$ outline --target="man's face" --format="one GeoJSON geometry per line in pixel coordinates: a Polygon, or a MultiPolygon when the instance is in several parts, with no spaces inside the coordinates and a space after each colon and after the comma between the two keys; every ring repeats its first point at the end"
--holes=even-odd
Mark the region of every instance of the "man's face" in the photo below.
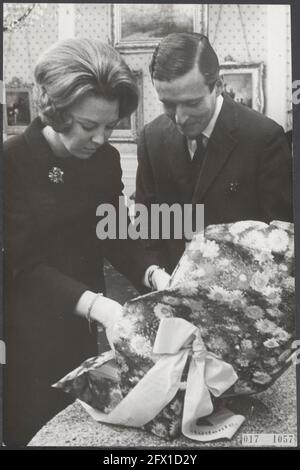
{"type": "Polygon", "coordinates": [[[163,103],[165,112],[175,123],[181,133],[190,138],[196,138],[207,126],[214,113],[216,105],[216,99],[222,90],[219,81],[211,92],[197,66],[195,66],[190,72],[170,82],[164,81],[154,80],[154,86],[157,92],[159,100],[163,103]]]}

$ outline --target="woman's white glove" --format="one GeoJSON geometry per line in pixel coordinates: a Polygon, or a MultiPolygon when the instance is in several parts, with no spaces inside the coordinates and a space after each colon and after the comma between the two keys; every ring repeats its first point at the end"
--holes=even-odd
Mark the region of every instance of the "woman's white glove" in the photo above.
{"type": "Polygon", "coordinates": [[[106,336],[111,347],[113,350],[113,342],[116,338],[117,325],[122,315],[123,309],[122,305],[117,302],[102,295],[89,291],[83,293],[78,302],[75,309],[75,313],[85,317],[90,321],[94,321],[105,328],[106,336]]]}
{"type": "Polygon", "coordinates": [[[104,326],[106,335],[111,348],[114,350],[113,342],[117,339],[118,324],[122,316],[123,309],[122,305],[117,302],[113,300],[103,296],[99,296],[96,300],[91,311],[90,318],[104,326]]]}

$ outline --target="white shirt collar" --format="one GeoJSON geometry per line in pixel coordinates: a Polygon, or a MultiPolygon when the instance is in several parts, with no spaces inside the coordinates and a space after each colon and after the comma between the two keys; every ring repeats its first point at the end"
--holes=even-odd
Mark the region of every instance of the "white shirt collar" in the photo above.
{"type": "MultiPolygon", "coordinates": [[[[222,95],[219,95],[216,100],[216,106],[212,117],[207,126],[202,132],[203,135],[208,139],[210,138],[215,126],[223,104],[224,99],[222,95]]],[[[187,138],[187,142],[189,151],[192,157],[193,154],[194,155],[196,148],[196,140],[187,138]]]]}
{"type": "Polygon", "coordinates": [[[221,110],[222,106],[224,100],[222,95],[219,95],[216,100],[216,105],[214,113],[212,117],[204,131],[201,133],[209,139],[210,138],[215,126],[216,122],[221,110]]]}

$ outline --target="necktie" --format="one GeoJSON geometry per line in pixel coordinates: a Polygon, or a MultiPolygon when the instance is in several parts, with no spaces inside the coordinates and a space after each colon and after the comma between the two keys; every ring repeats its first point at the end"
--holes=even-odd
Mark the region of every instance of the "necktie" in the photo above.
{"type": "Polygon", "coordinates": [[[192,189],[194,189],[197,180],[202,166],[206,149],[205,144],[204,146],[203,137],[205,137],[201,134],[196,138],[196,142],[197,146],[193,158],[191,162],[190,169],[192,189]]]}

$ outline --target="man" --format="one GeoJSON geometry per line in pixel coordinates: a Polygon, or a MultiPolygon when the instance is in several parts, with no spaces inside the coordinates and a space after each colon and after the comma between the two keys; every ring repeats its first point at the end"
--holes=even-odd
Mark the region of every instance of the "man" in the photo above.
{"type": "MultiPolygon", "coordinates": [[[[218,58],[207,37],[194,33],[175,33],[164,38],[154,52],[150,66],[151,77],[159,99],[163,105],[165,113],[144,127],[138,146],[138,166],[136,186],[136,202],[149,206],[153,204],[195,203],[204,204],[205,225],[227,223],[242,220],[259,220],[268,223],[274,219],[288,221],[292,220],[291,156],[282,127],[267,117],[234,101],[227,94],[223,94],[223,84],[219,74],[218,58]]],[[[181,240],[149,240],[148,247],[159,252],[161,262],[170,272],[174,269],[185,247],[185,241],[183,236],[181,240]]]]}

